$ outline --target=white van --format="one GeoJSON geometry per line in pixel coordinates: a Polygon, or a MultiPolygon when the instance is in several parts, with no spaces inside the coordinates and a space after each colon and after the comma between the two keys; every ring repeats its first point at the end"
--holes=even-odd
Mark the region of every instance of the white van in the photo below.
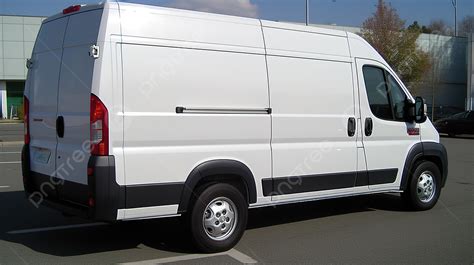
{"type": "Polygon", "coordinates": [[[29,199],[35,206],[48,205],[65,213],[83,216],[96,220],[109,221],[185,216],[189,222],[191,233],[199,249],[205,252],[223,251],[231,248],[239,241],[246,227],[248,209],[331,198],[390,192],[402,193],[402,197],[417,210],[431,209],[436,203],[447,178],[447,154],[432,123],[426,118],[424,100],[413,98],[395,73],[380,55],[359,36],[346,32],[259,20],[125,3],[110,2],[99,5],[73,6],[44,21],[31,58],[25,94],[26,129],[23,156],[24,185],[29,199]]]}

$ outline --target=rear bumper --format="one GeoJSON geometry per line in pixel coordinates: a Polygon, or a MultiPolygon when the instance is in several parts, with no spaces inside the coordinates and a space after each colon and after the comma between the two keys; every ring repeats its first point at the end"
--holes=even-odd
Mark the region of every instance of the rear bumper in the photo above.
{"type": "Polygon", "coordinates": [[[24,145],[22,152],[22,168],[24,188],[28,199],[35,207],[46,206],[58,210],[63,213],[100,221],[117,221],[117,210],[125,208],[125,188],[116,183],[115,170],[115,160],[113,156],[99,157],[91,156],[88,163],[88,167],[93,172],[88,178],[88,185],[80,184],[58,179],[50,176],[31,171],[30,164],[29,145],[24,145]]]}

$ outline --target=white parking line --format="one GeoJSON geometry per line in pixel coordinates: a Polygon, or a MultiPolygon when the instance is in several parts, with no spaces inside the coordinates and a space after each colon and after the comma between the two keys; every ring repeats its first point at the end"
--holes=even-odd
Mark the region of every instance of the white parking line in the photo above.
{"type": "Polygon", "coordinates": [[[3,189],[10,188],[10,186],[0,186],[0,189],[3,189]]]}
{"type": "Polygon", "coordinates": [[[12,162],[0,162],[0,164],[21,164],[21,161],[14,161],[12,162]]]}
{"type": "Polygon", "coordinates": [[[227,254],[236,260],[244,264],[254,264],[258,263],[257,261],[250,257],[246,255],[241,252],[234,249],[231,250],[227,252],[227,254]]]}
{"type": "Polygon", "coordinates": [[[147,265],[162,264],[178,262],[201,259],[227,255],[231,257],[239,262],[243,264],[255,264],[259,262],[246,255],[240,252],[235,249],[233,249],[226,252],[221,253],[209,254],[193,254],[173,257],[158,259],[144,261],[125,263],[121,263],[124,265],[147,265]]]}
{"type": "Polygon", "coordinates": [[[91,224],[87,224],[69,225],[52,227],[40,228],[30,229],[20,230],[10,231],[6,233],[8,234],[23,234],[32,233],[43,232],[61,230],[72,229],[90,227],[100,226],[107,225],[106,223],[89,223],[91,224]]]}
{"type": "Polygon", "coordinates": [[[21,152],[0,152],[0,155],[7,154],[21,154],[21,152]]]}

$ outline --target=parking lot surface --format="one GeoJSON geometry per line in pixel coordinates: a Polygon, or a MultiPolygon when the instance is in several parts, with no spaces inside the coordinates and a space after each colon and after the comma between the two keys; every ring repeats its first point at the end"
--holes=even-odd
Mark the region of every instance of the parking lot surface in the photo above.
{"type": "Polygon", "coordinates": [[[0,145],[0,264],[157,264],[161,263],[176,264],[235,264],[250,263],[273,264],[444,264],[473,264],[474,242],[473,218],[474,208],[474,139],[464,138],[442,138],[449,152],[449,175],[447,185],[443,191],[439,202],[433,210],[424,212],[411,212],[404,208],[397,195],[379,195],[340,199],[277,207],[251,210],[248,228],[241,242],[231,251],[214,255],[201,255],[196,252],[185,233],[184,226],[179,218],[130,222],[113,224],[93,223],[81,219],[67,217],[47,208],[36,209],[25,197],[21,182],[20,143],[4,144],[0,145]]]}

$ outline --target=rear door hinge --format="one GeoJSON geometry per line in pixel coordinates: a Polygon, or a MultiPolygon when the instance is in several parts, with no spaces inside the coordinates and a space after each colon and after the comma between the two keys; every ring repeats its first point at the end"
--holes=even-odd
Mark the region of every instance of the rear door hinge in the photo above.
{"type": "Polygon", "coordinates": [[[100,47],[97,45],[93,45],[90,47],[89,56],[95,59],[99,58],[100,54],[100,47]]]}
{"type": "Polygon", "coordinates": [[[27,59],[26,65],[27,69],[32,69],[33,67],[33,60],[31,59],[27,59]]]}

